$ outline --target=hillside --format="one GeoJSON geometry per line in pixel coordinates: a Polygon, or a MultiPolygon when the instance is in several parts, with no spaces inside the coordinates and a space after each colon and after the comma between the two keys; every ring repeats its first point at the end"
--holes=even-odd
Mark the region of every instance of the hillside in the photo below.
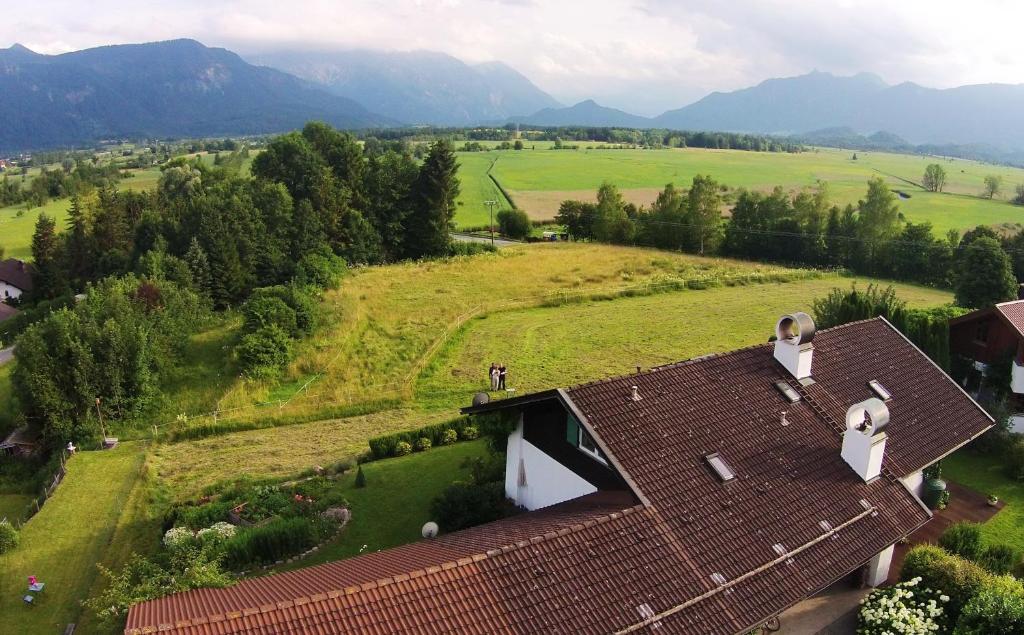
{"type": "Polygon", "coordinates": [[[725,93],[715,92],[688,106],[667,112],[654,119],[653,124],[670,128],[723,130],[761,133],[796,134],[829,128],[847,127],[860,134],[886,130],[914,144],[990,144],[997,147],[1024,148],[1024,128],[1019,115],[1024,105],[1024,85],[985,84],[942,89],[929,88],[908,82],[890,87],[875,75],[862,73],[851,77],[841,77],[822,72],[813,72],[802,76],[767,80],[753,87],[725,93]]]}
{"type": "Polygon", "coordinates": [[[524,117],[512,118],[517,122],[530,125],[551,127],[566,126],[625,127],[632,128],[643,128],[652,126],[651,120],[616,109],[602,106],[598,104],[593,100],[585,100],[570,107],[562,108],[547,108],[524,117]]]}
{"type": "Polygon", "coordinates": [[[430,51],[392,52],[350,50],[326,53],[287,51],[249,57],[254,62],[286,71],[319,85],[334,94],[357,101],[371,111],[411,124],[460,125],[502,121],[512,116],[529,114],[543,108],[561,106],[556,100],[532,84],[529,79],[503,63],[493,62],[471,66],[449,55],[430,51]]]}
{"type": "Polygon", "coordinates": [[[0,51],[0,122],[0,150],[34,149],[86,143],[107,138],[132,137],[181,137],[280,132],[302,126],[309,119],[320,119],[342,128],[361,128],[393,124],[393,120],[373,114],[351,100],[326,93],[293,76],[274,70],[250,65],[230,51],[205,46],[191,39],[144,44],[109,46],[50,56],[37,54],[19,45],[0,51]]]}

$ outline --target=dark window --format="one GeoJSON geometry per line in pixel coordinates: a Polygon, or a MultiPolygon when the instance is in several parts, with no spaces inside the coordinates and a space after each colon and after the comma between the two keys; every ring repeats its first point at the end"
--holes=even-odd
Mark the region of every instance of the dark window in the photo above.
{"type": "Polygon", "coordinates": [[[989,330],[989,321],[982,321],[977,325],[975,335],[975,340],[980,343],[985,344],[988,342],[989,330]]]}

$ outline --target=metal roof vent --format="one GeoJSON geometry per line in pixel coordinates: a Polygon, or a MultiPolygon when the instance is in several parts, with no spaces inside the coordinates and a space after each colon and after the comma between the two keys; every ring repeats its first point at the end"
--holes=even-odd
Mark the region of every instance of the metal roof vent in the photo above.
{"type": "Polygon", "coordinates": [[[736,474],[720,455],[719,453],[713,453],[705,456],[705,460],[722,482],[726,482],[736,479],[736,474]]]}
{"type": "Polygon", "coordinates": [[[638,386],[631,386],[631,399],[635,402],[641,400],[638,386]]]}
{"type": "MultiPolygon", "coordinates": [[[[780,543],[776,543],[773,547],[773,551],[780,557],[787,556],[788,552],[784,546],[780,543]]],[[[788,557],[785,561],[788,565],[794,564],[794,560],[792,557],[788,557]]]]}
{"type": "MultiPolygon", "coordinates": [[[[647,603],[641,603],[637,608],[638,613],[644,621],[654,618],[656,614],[651,606],[647,603]]],[[[661,620],[650,623],[651,628],[660,628],[661,624],[661,620]]]]}
{"type": "Polygon", "coordinates": [[[892,397],[891,393],[880,383],[876,380],[870,380],[867,385],[877,397],[884,401],[889,401],[892,397]]]}
{"type": "Polygon", "coordinates": [[[826,520],[820,520],[819,525],[823,530],[827,532],[832,530],[832,527],[830,523],[826,520]]]}
{"type": "Polygon", "coordinates": [[[710,576],[712,581],[716,583],[719,586],[724,586],[727,582],[726,578],[720,573],[716,572],[710,576]]]}
{"type": "Polygon", "coordinates": [[[793,377],[800,380],[810,377],[813,352],[814,348],[812,343],[815,333],[815,326],[813,320],[807,313],[797,312],[792,314],[782,316],[776,324],[774,355],[775,359],[784,366],[793,377]]]}

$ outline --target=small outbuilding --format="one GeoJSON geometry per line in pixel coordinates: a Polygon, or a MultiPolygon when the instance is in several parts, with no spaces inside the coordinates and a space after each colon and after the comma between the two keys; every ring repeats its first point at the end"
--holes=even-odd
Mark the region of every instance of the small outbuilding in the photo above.
{"type": "Polygon", "coordinates": [[[0,444],[0,453],[9,456],[26,457],[35,455],[39,449],[39,439],[38,435],[26,426],[22,426],[11,432],[0,444]]]}

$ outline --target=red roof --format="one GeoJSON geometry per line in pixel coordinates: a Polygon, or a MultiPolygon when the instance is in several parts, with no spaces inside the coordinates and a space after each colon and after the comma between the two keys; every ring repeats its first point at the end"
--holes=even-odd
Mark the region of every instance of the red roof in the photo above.
{"type": "Polygon", "coordinates": [[[592,499],[529,513],[429,541],[294,572],[246,581],[227,589],[194,591],[138,605],[129,614],[128,628],[192,635],[225,633],[565,633],[634,632],[658,620],[660,633],[742,633],[843,576],[927,521],[929,514],[897,478],[951,451],[992,424],[976,404],[885,320],[871,320],[820,332],[814,340],[813,386],[789,382],[803,397],[797,404],[785,401],[773,384],[788,379],[768,344],[547,394],[546,399],[561,399],[594,433],[643,505],[592,499]],[[865,484],[840,457],[842,420],[847,406],[872,396],[866,383],[877,379],[892,393],[888,443],[882,476],[865,484]],[[704,456],[718,451],[737,475],[723,484],[706,465],[704,456]],[[629,399],[633,385],[639,387],[640,401],[629,399]]]}

